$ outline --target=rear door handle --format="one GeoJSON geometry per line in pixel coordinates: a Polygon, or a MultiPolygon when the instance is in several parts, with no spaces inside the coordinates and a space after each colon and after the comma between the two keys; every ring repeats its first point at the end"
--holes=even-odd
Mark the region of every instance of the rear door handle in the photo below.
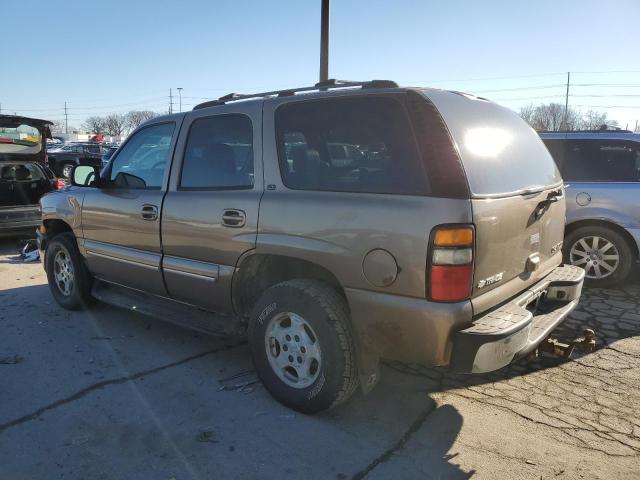
{"type": "Polygon", "coordinates": [[[144,206],[143,204],[141,211],[141,215],[144,220],[153,221],[157,219],[158,217],[158,207],[154,205],[146,204],[144,206]]]}
{"type": "Polygon", "coordinates": [[[222,224],[227,227],[236,228],[240,228],[246,225],[246,215],[244,211],[236,209],[224,209],[222,217],[222,224]]]}

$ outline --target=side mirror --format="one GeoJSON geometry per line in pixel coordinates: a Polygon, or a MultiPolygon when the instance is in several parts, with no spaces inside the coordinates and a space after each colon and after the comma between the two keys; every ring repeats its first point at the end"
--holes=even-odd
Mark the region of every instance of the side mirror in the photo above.
{"type": "Polygon", "coordinates": [[[73,167],[70,177],[73,186],[90,187],[98,187],[100,178],[100,170],[98,166],[84,165],[77,165],[73,167]]]}

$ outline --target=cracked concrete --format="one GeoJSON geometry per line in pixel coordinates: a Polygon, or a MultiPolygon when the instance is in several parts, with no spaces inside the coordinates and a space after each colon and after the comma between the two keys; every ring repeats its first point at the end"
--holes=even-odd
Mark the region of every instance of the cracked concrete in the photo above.
{"type": "Polygon", "coordinates": [[[596,329],[600,350],[565,362],[545,357],[529,363],[521,362],[492,374],[465,376],[438,369],[393,363],[384,366],[382,383],[366,398],[358,394],[349,404],[317,416],[304,416],[290,411],[273,401],[251,374],[251,364],[245,345],[236,346],[128,312],[101,305],[88,312],[67,312],[57,307],[48,292],[41,266],[14,263],[11,243],[0,243],[0,358],[21,358],[16,363],[0,364],[0,479],[97,478],[191,479],[210,478],[460,479],[475,478],[640,478],[640,275],[623,288],[608,290],[586,289],[580,307],[556,333],[569,339],[585,326],[596,329]],[[207,443],[197,440],[207,431],[207,443]]]}

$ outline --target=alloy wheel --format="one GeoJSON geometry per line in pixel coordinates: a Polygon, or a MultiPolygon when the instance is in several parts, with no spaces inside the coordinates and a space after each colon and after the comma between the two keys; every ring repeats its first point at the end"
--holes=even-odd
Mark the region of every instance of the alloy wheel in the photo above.
{"type": "Polygon", "coordinates": [[[56,285],[61,294],[67,297],[71,295],[75,281],[74,271],[72,261],[67,251],[59,250],[55,255],[53,264],[54,266],[54,276],[56,285]]]}
{"type": "Polygon", "coordinates": [[[614,273],[618,267],[620,260],[620,255],[614,243],[603,237],[597,236],[587,236],[579,239],[572,245],[569,254],[571,264],[577,266],[582,267],[585,271],[587,279],[599,280],[608,277],[614,273]]]}
{"type": "Polygon", "coordinates": [[[265,334],[265,347],[268,360],[271,367],[278,377],[288,386],[300,389],[308,387],[315,382],[319,375],[321,363],[321,351],[318,338],[308,322],[295,313],[284,312],[273,317],[267,327],[265,334]]]}

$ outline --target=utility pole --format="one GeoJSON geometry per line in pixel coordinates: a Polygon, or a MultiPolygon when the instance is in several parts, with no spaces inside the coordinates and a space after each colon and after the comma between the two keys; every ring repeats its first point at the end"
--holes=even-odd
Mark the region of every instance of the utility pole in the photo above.
{"type": "Polygon", "coordinates": [[[568,128],[567,124],[568,118],[568,103],[569,99],[570,77],[570,72],[568,72],[567,75],[566,94],[565,99],[564,120],[564,129],[567,130],[568,128]]]}
{"type": "Polygon", "coordinates": [[[329,34],[330,12],[330,0],[322,0],[321,13],[321,22],[320,55],[320,64],[319,81],[322,82],[328,80],[329,76],[328,72],[329,56],[329,34]]]}
{"type": "Polygon", "coordinates": [[[179,94],[179,112],[181,112],[182,105],[181,102],[181,92],[183,89],[182,87],[178,87],[177,89],[179,94]]]}
{"type": "Polygon", "coordinates": [[[173,113],[172,112],[172,90],[170,87],[170,91],[169,100],[170,100],[169,107],[169,114],[173,113]]]}
{"type": "Polygon", "coordinates": [[[67,102],[65,101],[64,109],[65,113],[65,134],[68,134],[68,117],[67,106],[67,102]]]}

